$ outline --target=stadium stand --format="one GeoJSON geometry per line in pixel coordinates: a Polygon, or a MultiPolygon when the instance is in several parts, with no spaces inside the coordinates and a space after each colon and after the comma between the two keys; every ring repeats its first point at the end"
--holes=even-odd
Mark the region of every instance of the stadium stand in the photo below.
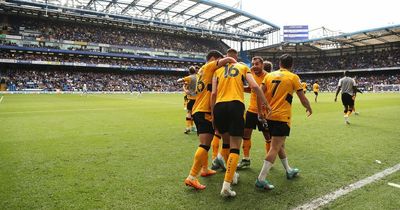
{"type": "MultiPolygon", "coordinates": [[[[131,30],[114,26],[108,26],[85,23],[76,24],[76,22],[61,20],[54,20],[42,18],[36,18],[20,16],[6,16],[7,22],[3,22],[3,34],[16,35],[21,35],[26,39],[37,38],[44,41],[57,40],[68,40],[80,42],[102,43],[112,45],[117,45],[138,47],[154,49],[171,50],[178,51],[199,52],[203,53],[212,49],[216,49],[222,51],[228,49],[227,45],[218,40],[212,39],[207,39],[199,37],[181,36],[170,34],[165,34],[145,31],[131,30]]],[[[23,45],[26,47],[40,47],[36,45],[31,46],[23,45]]],[[[44,46],[48,48],[51,46],[44,46]]],[[[74,47],[69,48],[74,49],[74,47]]]]}
{"type": "Polygon", "coordinates": [[[180,91],[182,87],[176,83],[176,80],[181,77],[177,75],[150,73],[138,73],[140,74],[117,71],[104,71],[106,72],[98,71],[77,71],[55,70],[43,70],[21,69],[10,69],[6,70],[1,70],[0,73],[1,80],[6,84],[9,90],[16,91],[29,91],[30,89],[48,91],[55,91],[59,89],[63,91],[81,91],[85,83],[89,91],[108,91],[112,92],[117,91],[137,91],[140,87],[142,91],[150,91],[165,92],[180,91]]]}
{"type": "MultiPolygon", "coordinates": [[[[83,84],[87,84],[89,91],[124,91],[137,90],[139,85],[146,91],[173,91],[180,90],[180,86],[174,83],[177,77],[184,75],[188,65],[203,65],[205,53],[212,48],[224,51],[229,47],[221,39],[229,39],[241,42],[264,40],[279,29],[279,27],[244,12],[215,3],[203,1],[176,12],[171,16],[185,16],[190,22],[175,24],[172,20],[162,21],[151,16],[147,17],[125,16],[129,11],[138,9],[116,0],[115,5],[121,4],[127,11],[119,11],[121,15],[105,14],[90,5],[72,5],[73,9],[52,4],[51,0],[45,4],[41,1],[28,1],[8,0],[0,3],[1,25],[0,46],[0,76],[3,82],[2,89],[14,90],[39,89],[50,91],[57,89],[72,91],[80,90],[83,84]],[[190,10],[197,8],[207,8],[197,15],[190,10]],[[208,21],[216,26],[203,26],[208,21]],[[222,10],[217,13],[213,7],[222,10]]],[[[309,84],[318,79],[322,91],[333,91],[343,70],[351,70],[353,75],[358,77],[359,85],[365,90],[372,90],[373,84],[399,84],[400,54],[400,26],[394,26],[300,42],[272,44],[268,46],[240,52],[243,61],[248,62],[250,57],[258,55],[274,63],[275,68],[279,67],[276,59],[283,53],[291,53],[295,58],[295,72],[309,84]]],[[[157,14],[169,13],[169,9],[180,4],[179,1],[161,10],[157,14]]],[[[135,5],[143,11],[154,10],[151,6],[135,5]]],[[[94,0],[94,4],[103,0],[94,0]]],[[[154,2],[154,6],[163,0],[154,2]]]]}

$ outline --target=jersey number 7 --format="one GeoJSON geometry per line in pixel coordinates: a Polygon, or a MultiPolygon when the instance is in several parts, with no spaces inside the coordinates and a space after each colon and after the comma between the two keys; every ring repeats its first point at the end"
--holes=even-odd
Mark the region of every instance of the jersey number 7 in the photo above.
{"type": "Polygon", "coordinates": [[[272,82],[274,86],[272,92],[272,96],[273,98],[275,94],[278,87],[281,82],[281,80],[272,80],[272,82]]]}

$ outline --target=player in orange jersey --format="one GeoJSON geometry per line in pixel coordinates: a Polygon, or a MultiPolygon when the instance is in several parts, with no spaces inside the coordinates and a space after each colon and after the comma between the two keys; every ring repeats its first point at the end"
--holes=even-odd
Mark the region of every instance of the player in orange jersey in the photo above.
{"type": "MultiPolygon", "coordinates": [[[[200,144],[195,153],[192,167],[188,176],[185,180],[184,183],[188,186],[201,190],[206,188],[206,186],[199,183],[198,178],[197,178],[203,166],[208,166],[208,151],[215,132],[212,123],[212,119],[210,101],[212,83],[212,78],[215,71],[222,66],[228,63],[236,63],[236,60],[230,57],[224,58],[222,53],[213,49],[206,56],[207,63],[201,67],[197,75],[197,83],[196,87],[197,97],[193,107],[192,114],[197,128],[197,132],[199,136],[200,144]]],[[[208,169],[201,171],[201,176],[207,176],[215,174],[216,171],[208,169]]]]}
{"type": "Polygon", "coordinates": [[[291,112],[291,107],[294,91],[298,96],[303,106],[306,108],[307,116],[312,115],[312,110],[309,101],[305,96],[302,89],[299,76],[291,72],[293,67],[293,57],[288,54],[285,54],[280,57],[280,69],[276,71],[269,73],[264,79],[262,86],[266,98],[270,104],[272,110],[269,115],[266,116],[271,137],[271,148],[266,157],[262,168],[255,184],[257,188],[268,189],[273,189],[274,187],[266,178],[278,154],[286,171],[287,180],[295,177],[300,171],[296,168],[291,168],[289,165],[285,150],[285,141],[290,132],[291,112]]]}

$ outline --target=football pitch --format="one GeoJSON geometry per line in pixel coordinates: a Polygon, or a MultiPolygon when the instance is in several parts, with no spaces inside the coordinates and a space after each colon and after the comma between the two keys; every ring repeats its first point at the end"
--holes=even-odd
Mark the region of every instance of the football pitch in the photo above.
{"type": "MultiPolygon", "coordinates": [[[[224,199],[219,194],[225,173],[219,171],[215,176],[199,179],[207,188],[203,191],[197,191],[184,186],[183,182],[189,172],[198,143],[196,134],[183,135],[185,123],[182,94],[144,94],[139,97],[135,95],[5,95],[0,105],[0,209],[291,209],[382,171],[400,163],[400,93],[367,93],[357,95],[356,107],[361,115],[350,117],[350,126],[344,123],[340,99],[335,103],[333,93],[320,93],[318,104],[313,101],[314,94],[307,93],[314,112],[310,119],[296,97],[293,103],[293,118],[291,135],[287,140],[286,146],[290,165],[301,169],[299,177],[288,181],[278,157],[267,178],[277,187],[270,191],[257,190],[254,185],[264,159],[264,142],[260,133],[253,132],[251,155],[251,167],[240,171],[239,184],[233,187],[237,194],[236,198],[224,199]]],[[[378,181],[345,195],[323,207],[327,209],[400,209],[400,188],[389,186],[388,182],[400,184],[400,172],[396,172],[378,181]]]]}

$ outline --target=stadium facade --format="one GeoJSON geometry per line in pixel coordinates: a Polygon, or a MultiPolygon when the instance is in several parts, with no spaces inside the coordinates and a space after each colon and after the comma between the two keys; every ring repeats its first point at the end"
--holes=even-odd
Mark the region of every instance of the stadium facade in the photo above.
{"type": "Polygon", "coordinates": [[[78,72],[82,71],[97,72],[109,72],[117,74],[121,72],[184,75],[189,65],[203,65],[206,51],[213,49],[224,51],[237,42],[243,62],[249,63],[252,56],[260,56],[275,63],[278,57],[284,53],[294,54],[296,61],[296,73],[311,81],[319,77],[336,76],[344,70],[349,70],[358,75],[388,74],[397,77],[400,66],[400,25],[386,27],[303,41],[280,42],[280,27],[246,12],[216,2],[205,0],[159,0],[145,1],[133,0],[129,1],[119,0],[85,0],[81,1],[67,0],[45,0],[29,1],[7,0],[0,2],[0,10],[2,30],[0,37],[0,60],[2,81],[10,80],[8,73],[15,74],[22,71],[42,70],[51,71],[56,70],[78,72]]]}

